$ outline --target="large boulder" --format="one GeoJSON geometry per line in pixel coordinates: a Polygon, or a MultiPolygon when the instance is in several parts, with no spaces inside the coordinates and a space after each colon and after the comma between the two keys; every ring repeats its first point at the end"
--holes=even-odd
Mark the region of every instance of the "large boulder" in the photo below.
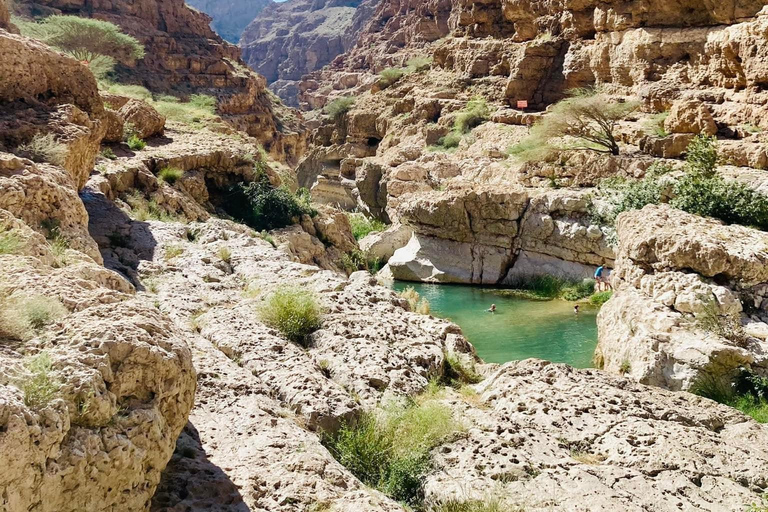
{"type": "Polygon", "coordinates": [[[118,110],[118,115],[123,119],[126,126],[137,136],[142,139],[157,135],[162,134],[165,126],[166,118],[157,112],[152,106],[145,102],[137,99],[131,99],[118,110]]]}
{"type": "Polygon", "coordinates": [[[705,104],[696,100],[689,99],[679,101],[673,104],[668,116],[664,122],[664,126],[667,131],[671,133],[683,133],[713,135],[717,134],[717,127],[709,109],[705,104]]]}
{"type": "Polygon", "coordinates": [[[602,308],[598,316],[599,343],[597,353],[606,370],[627,373],[640,382],[675,389],[689,389],[705,376],[729,377],[742,365],[759,372],[768,372],[768,357],[765,346],[768,341],[768,233],[739,226],[726,226],[716,220],[703,218],[664,206],[647,206],[641,210],[621,214],[618,220],[619,249],[612,281],[615,291],[613,296],[602,308]]]}

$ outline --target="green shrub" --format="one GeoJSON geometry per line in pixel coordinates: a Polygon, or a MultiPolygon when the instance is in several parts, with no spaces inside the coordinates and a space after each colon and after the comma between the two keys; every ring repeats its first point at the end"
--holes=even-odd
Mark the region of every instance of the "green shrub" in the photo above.
{"type": "Polygon", "coordinates": [[[465,108],[460,111],[456,117],[454,123],[454,130],[459,133],[467,133],[477,126],[483,123],[489,119],[490,115],[489,109],[486,100],[480,96],[476,96],[469,101],[465,108]]]}
{"type": "Polygon", "coordinates": [[[284,187],[274,187],[265,173],[259,173],[253,182],[247,184],[239,183],[229,188],[227,200],[223,206],[230,215],[236,219],[259,231],[277,229],[293,224],[298,217],[305,214],[312,216],[316,215],[316,211],[309,206],[309,195],[302,190],[295,195],[284,187]]]}
{"type": "Polygon", "coordinates": [[[131,150],[143,150],[146,146],[146,142],[140,138],[135,134],[131,134],[128,138],[126,142],[128,146],[131,150]]]}
{"type": "Polygon", "coordinates": [[[727,339],[741,345],[747,342],[747,336],[741,324],[741,320],[740,315],[721,315],[715,299],[711,297],[705,300],[701,311],[697,312],[694,321],[695,327],[705,331],[727,339]]]}
{"type": "Polygon", "coordinates": [[[437,144],[441,147],[447,149],[457,148],[460,144],[463,137],[462,133],[457,131],[450,131],[449,133],[439,139],[437,144]]]}
{"type": "Polygon", "coordinates": [[[661,112],[652,116],[651,117],[646,124],[647,130],[657,137],[665,137],[669,135],[664,126],[664,123],[670,112],[664,111],[666,112],[661,112]]]}
{"type": "Polygon", "coordinates": [[[308,336],[322,326],[322,311],[314,294],[308,291],[288,286],[281,286],[267,297],[259,312],[261,320],[266,325],[279,331],[289,340],[304,346],[309,344],[308,336]]]}
{"type": "Polygon", "coordinates": [[[582,281],[574,284],[564,286],[560,293],[560,297],[568,301],[577,301],[590,296],[594,293],[595,287],[595,281],[592,279],[583,279],[582,281]]]}
{"type": "Polygon", "coordinates": [[[117,159],[117,157],[114,152],[111,148],[107,147],[102,150],[100,154],[104,158],[111,160],[113,160],[117,159]]]}
{"type": "Polygon", "coordinates": [[[270,233],[265,230],[262,230],[259,234],[260,238],[261,238],[269,243],[274,247],[278,247],[274,239],[271,235],[270,233]]]}
{"type": "Polygon", "coordinates": [[[325,435],[323,441],[337,460],[348,469],[364,483],[383,492],[393,499],[411,506],[419,507],[423,500],[423,486],[425,478],[432,466],[429,452],[461,428],[453,418],[450,409],[433,401],[427,401],[420,404],[412,403],[405,406],[393,406],[371,413],[364,414],[356,423],[343,426],[335,435],[325,435]]]}
{"type": "Polygon", "coordinates": [[[123,84],[108,82],[100,82],[100,87],[106,90],[106,92],[120,96],[124,96],[136,99],[140,99],[145,101],[152,102],[152,93],[143,86],[130,84],[123,84]]]}
{"type": "Polygon", "coordinates": [[[374,232],[379,232],[384,230],[388,227],[386,224],[376,219],[372,219],[361,213],[350,213],[348,217],[353,235],[357,241],[374,232]]]}
{"type": "Polygon", "coordinates": [[[112,57],[104,55],[98,55],[88,62],[88,66],[97,81],[103,81],[112,75],[117,61],[112,57]]]}
{"type": "Polygon", "coordinates": [[[170,185],[172,185],[178,181],[183,175],[183,171],[177,168],[171,167],[164,167],[158,172],[157,176],[159,181],[167,183],[170,185]]]}
{"type": "Polygon", "coordinates": [[[399,68],[386,68],[379,73],[379,79],[377,83],[381,89],[385,89],[396,83],[398,81],[406,74],[406,70],[399,68]]]}
{"type": "Polygon", "coordinates": [[[45,352],[41,352],[40,354],[26,362],[25,365],[31,375],[21,382],[21,389],[24,395],[24,403],[28,406],[35,408],[42,408],[48,405],[57,395],[61,385],[59,381],[52,375],[52,362],[49,354],[45,352]]]}
{"type": "Polygon", "coordinates": [[[51,133],[45,134],[37,133],[29,142],[19,145],[16,150],[18,154],[35,162],[42,163],[48,163],[61,166],[65,164],[67,153],[67,146],[57,141],[55,135],[51,133]]]}
{"type": "Polygon", "coordinates": [[[527,292],[535,298],[546,299],[551,299],[558,298],[561,292],[568,282],[558,277],[546,274],[532,275],[519,276],[514,279],[511,284],[512,288],[527,292]]]}
{"type": "Polygon", "coordinates": [[[216,118],[216,107],[217,103],[216,99],[212,96],[200,94],[190,95],[188,102],[182,102],[177,98],[173,96],[163,96],[154,101],[150,102],[158,112],[164,116],[169,120],[185,124],[191,126],[199,126],[216,118]]]}
{"type": "Polygon", "coordinates": [[[426,56],[416,56],[411,58],[406,61],[406,68],[407,72],[419,72],[430,68],[433,61],[432,57],[426,56]]]}
{"type": "Polygon", "coordinates": [[[611,297],[613,292],[609,290],[609,291],[598,292],[593,294],[589,299],[590,303],[595,306],[601,306],[607,302],[611,297]]]}
{"type": "MultiPolygon", "coordinates": [[[[716,218],[728,223],[755,227],[764,230],[768,230],[768,197],[739,182],[726,180],[716,173],[718,158],[714,137],[697,136],[688,147],[686,170],[684,175],[671,181],[674,197],[668,202],[671,206],[687,212],[703,216],[716,218]]],[[[593,205],[591,212],[594,219],[603,224],[614,225],[617,216],[622,212],[641,208],[648,204],[658,204],[662,202],[665,185],[660,178],[673,170],[668,166],[658,165],[651,168],[644,179],[635,181],[622,181],[612,180],[606,185],[601,184],[601,199],[608,205],[600,209],[593,205]]]]}
{"type": "Polygon", "coordinates": [[[688,173],[676,182],[674,189],[675,197],[670,201],[670,205],[684,211],[702,216],[717,218],[729,224],[736,224],[755,227],[762,230],[768,230],[768,197],[758,192],[744,184],[733,181],[727,181],[718,175],[708,178],[692,173],[688,173]]]}
{"type": "Polygon", "coordinates": [[[475,384],[481,381],[482,377],[477,373],[474,362],[468,355],[466,360],[456,353],[444,353],[443,378],[444,383],[448,385],[461,384],[475,384]]]}
{"type": "Polygon", "coordinates": [[[426,509],[430,512],[521,512],[522,509],[510,509],[503,505],[499,499],[495,498],[490,498],[482,500],[465,500],[451,499],[432,504],[426,509]]]}
{"type": "Polygon", "coordinates": [[[686,149],[686,162],[688,167],[689,173],[698,174],[705,178],[711,178],[715,174],[719,158],[717,148],[717,140],[715,136],[697,135],[691,142],[686,149]]]}
{"type": "Polygon", "coordinates": [[[131,195],[124,196],[124,200],[131,207],[130,214],[133,219],[142,222],[149,220],[153,220],[165,222],[187,222],[183,215],[178,215],[168,212],[158,205],[154,199],[147,200],[141,192],[135,190],[131,195]]]}
{"type": "Polygon", "coordinates": [[[23,244],[19,235],[13,230],[9,229],[1,224],[0,225],[0,255],[7,254],[14,254],[22,248],[23,244]]]}
{"type": "Polygon", "coordinates": [[[711,399],[717,402],[734,408],[751,417],[760,423],[768,423],[768,379],[757,375],[749,369],[741,368],[735,379],[729,379],[723,376],[716,376],[709,374],[702,374],[690,389],[692,393],[711,399]]]}
{"type": "Polygon", "coordinates": [[[630,360],[626,359],[621,362],[619,369],[619,373],[623,375],[627,374],[631,372],[631,365],[630,360]]]}
{"type": "Polygon", "coordinates": [[[76,16],[57,15],[47,17],[39,23],[26,23],[20,28],[25,35],[38,39],[71,55],[79,60],[90,62],[100,56],[107,56],[123,62],[144,57],[144,46],[135,38],[121,32],[120,28],[114,24],[106,21],[76,16]]]}
{"type": "Polygon", "coordinates": [[[328,104],[324,107],[324,111],[329,117],[335,121],[339,119],[351,109],[355,102],[355,97],[339,97],[328,104]]]}
{"type": "Polygon", "coordinates": [[[13,339],[26,340],[34,336],[37,332],[66,315],[67,310],[58,299],[39,295],[28,295],[3,299],[0,305],[0,331],[13,339]]]}

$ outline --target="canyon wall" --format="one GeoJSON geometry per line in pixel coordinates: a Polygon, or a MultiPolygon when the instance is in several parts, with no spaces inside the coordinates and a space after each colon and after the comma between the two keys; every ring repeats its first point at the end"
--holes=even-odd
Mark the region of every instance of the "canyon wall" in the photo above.
{"type": "Polygon", "coordinates": [[[219,35],[228,42],[235,44],[239,42],[244,29],[264,8],[272,4],[272,0],[189,0],[187,4],[207,14],[212,18],[211,28],[219,35]]]}
{"type": "Polygon", "coordinates": [[[282,3],[274,3],[263,10],[247,27],[242,34],[240,44],[243,50],[243,58],[250,67],[266,77],[271,89],[289,105],[297,106],[298,84],[303,75],[323,67],[354,44],[361,29],[380,0],[322,0],[290,0],[282,3]]]}
{"type": "Polygon", "coordinates": [[[302,155],[305,145],[301,120],[273,101],[268,93],[264,78],[249,71],[240,58],[240,49],[224,41],[210,29],[210,16],[190,8],[181,0],[103,1],[89,2],[82,1],[42,0],[17,2],[17,8],[23,13],[38,16],[58,13],[92,17],[112,22],[145,45],[146,57],[128,65],[119,65],[117,69],[119,79],[128,83],[139,83],[155,93],[168,93],[184,96],[200,93],[215,96],[218,101],[218,113],[235,127],[255,137],[278,158],[293,161],[302,155]]]}

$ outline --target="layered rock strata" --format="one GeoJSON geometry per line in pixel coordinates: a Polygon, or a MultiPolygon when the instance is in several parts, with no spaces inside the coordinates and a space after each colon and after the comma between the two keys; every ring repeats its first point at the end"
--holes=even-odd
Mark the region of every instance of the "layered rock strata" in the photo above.
{"type": "Polygon", "coordinates": [[[349,1],[327,0],[320,2],[304,0],[290,0],[285,2],[271,4],[263,9],[243,31],[240,44],[243,50],[243,58],[251,68],[266,77],[271,89],[289,105],[297,106],[298,83],[304,74],[320,69],[352,46],[356,41],[359,32],[380,0],[359,0],[349,1]]]}
{"type": "Polygon", "coordinates": [[[153,92],[185,96],[198,93],[213,95],[218,99],[218,113],[237,128],[255,137],[279,158],[292,161],[305,151],[300,118],[271,99],[264,78],[250,71],[240,59],[240,49],[220,39],[209,27],[210,17],[185,5],[183,0],[158,0],[99,2],[93,5],[80,1],[41,0],[33,2],[19,2],[19,9],[29,14],[45,15],[58,13],[92,17],[116,23],[125,32],[137,38],[145,47],[146,55],[143,59],[118,66],[118,73],[123,81],[143,84],[153,92]]]}

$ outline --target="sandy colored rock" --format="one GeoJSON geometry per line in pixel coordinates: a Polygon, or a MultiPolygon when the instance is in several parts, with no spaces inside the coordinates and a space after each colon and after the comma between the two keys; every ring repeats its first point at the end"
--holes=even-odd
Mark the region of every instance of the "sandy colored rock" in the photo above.
{"type": "Polygon", "coordinates": [[[526,511],[567,510],[673,511],[682,508],[711,511],[737,511],[754,502],[762,487],[768,460],[766,429],[732,409],[686,393],[675,393],[641,385],[594,370],[581,370],[537,360],[508,363],[479,385],[477,407],[450,398],[468,425],[467,434],[435,451],[438,469],[427,478],[426,495],[433,498],[482,499],[497,497],[509,511],[522,506],[526,511]]]}
{"type": "Polygon", "coordinates": [[[147,103],[140,100],[133,99],[129,101],[118,110],[118,114],[130,128],[139,138],[144,139],[157,135],[162,134],[165,124],[166,119],[147,103]]]}
{"type": "Polygon", "coordinates": [[[688,389],[706,375],[731,376],[739,366],[747,366],[760,373],[768,367],[763,338],[731,330],[715,331],[698,321],[716,315],[717,323],[730,322],[738,326],[751,324],[750,332],[761,332],[768,319],[764,297],[768,278],[765,265],[766,233],[739,226],[726,226],[712,219],[706,219],[664,206],[647,206],[641,210],[622,214],[618,220],[619,251],[611,281],[615,290],[614,295],[598,314],[599,342],[597,352],[607,370],[615,372],[629,368],[628,374],[641,382],[674,389],[688,389]]]}
{"type": "Polygon", "coordinates": [[[668,116],[664,122],[664,126],[667,131],[671,133],[685,133],[711,135],[717,134],[717,128],[709,108],[700,101],[692,100],[682,100],[674,104],[669,112],[668,116]]]}

